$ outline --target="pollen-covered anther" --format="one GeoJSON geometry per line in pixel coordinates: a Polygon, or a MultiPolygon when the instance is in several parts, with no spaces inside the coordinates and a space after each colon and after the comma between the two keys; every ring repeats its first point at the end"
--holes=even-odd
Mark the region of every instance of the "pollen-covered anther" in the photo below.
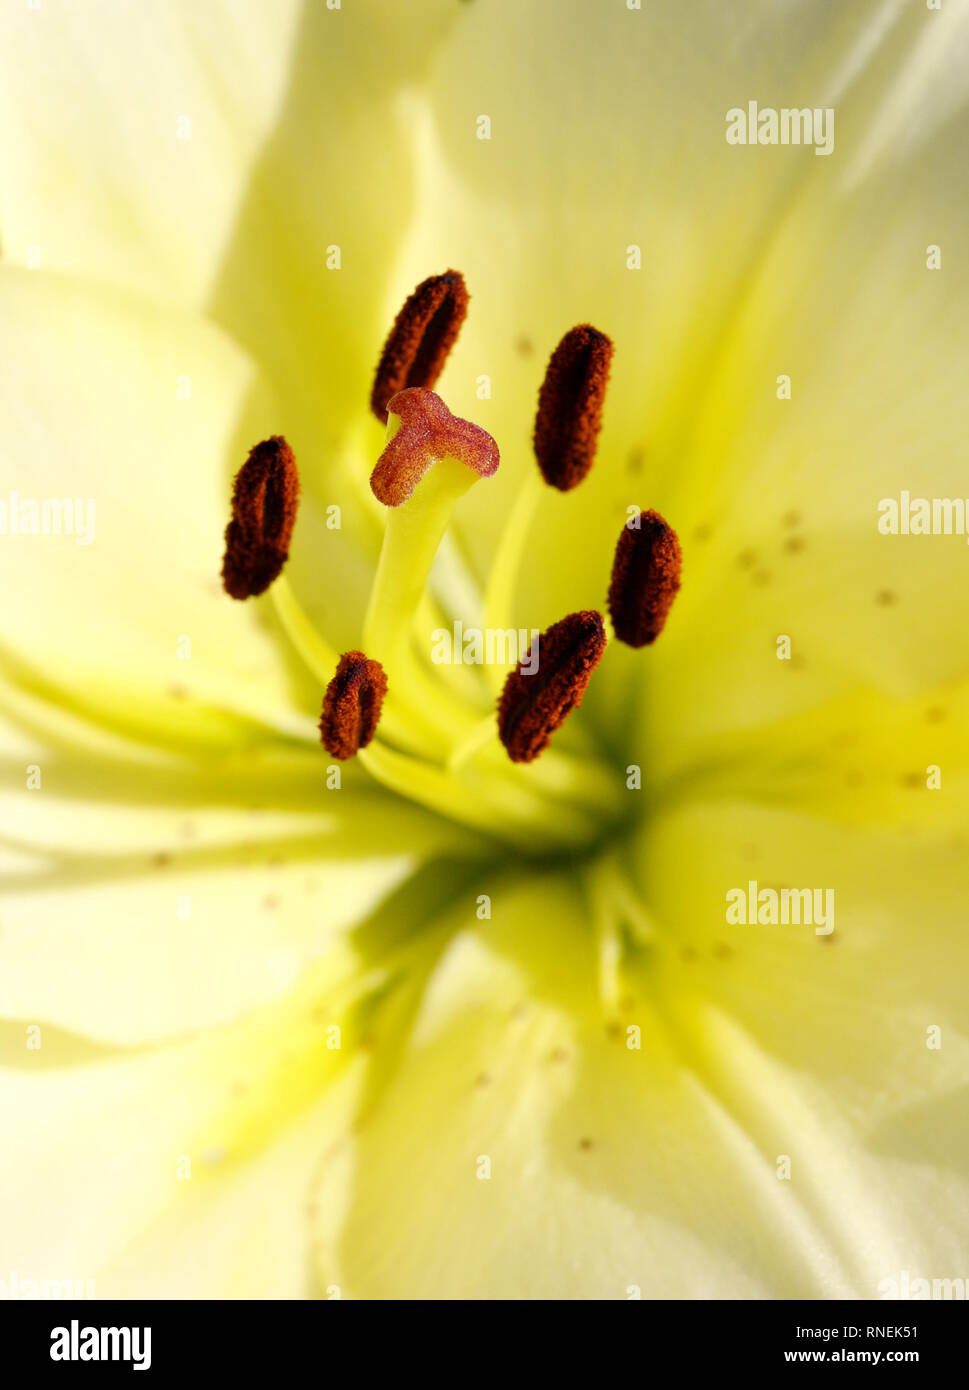
{"type": "Polygon", "coordinates": [[[561,491],[570,491],[586,477],[594,462],[614,344],[607,336],[587,323],[570,329],[551,355],[540,392],[534,431],[534,449],[545,482],[561,491]]]}
{"type": "Polygon", "coordinates": [[[225,533],[225,552],[222,570],[223,587],[230,596],[240,600],[262,594],[279,575],[287,558],[298,506],[299,478],[293,453],[283,436],[273,436],[254,446],[235,479],[232,500],[232,516],[225,533]]]}
{"type": "Polygon", "coordinates": [[[412,387],[397,393],[389,403],[389,415],[398,417],[401,424],[381,454],[370,478],[372,491],[381,503],[394,508],[407,501],[426,471],[433,463],[446,457],[453,457],[483,478],[490,476],[498,469],[500,458],[498,447],[491,435],[471,422],[452,415],[441,398],[430,390],[412,387]]]}
{"type": "Polygon", "coordinates": [[[608,605],[615,635],[629,646],[639,648],[654,642],[661,632],[680,586],[682,556],[677,534],[659,513],[647,509],[634,518],[638,525],[627,522],[617,542],[608,597],[608,605]]]}
{"type": "Polygon", "coordinates": [[[387,677],[379,661],[368,658],[362,651],[352,650],[341,655],[336,672],[325,693],[319,727],[323,745],[331,755],[340,760],[349,759],[370,743],[375,734],[387,688],[387,677]]]}
{"type": "Polygon", "coordinates": [[[378,365],[371,395],[371,409],[379,421],[386,423],[389,403],[396,393],[408,387],[432,387],[438,379],[466,316],[469,298],[464,279],[460,272],[450,269],[443,274],[430,277],[421,282],[404,303],[386,340],[378,365]]]}
{"type": "Polygon", "coordinates": [[[580,705],[591,675],[605,651],[606,639],[602,615],[594,610],[584,610],[568,615],[537,637],[538,651],[530,650],[527,660],[509,673],[498,705],[498,730],[501,741],[513,762],[531,762],[540,754],[571,711],[580,705]]]}

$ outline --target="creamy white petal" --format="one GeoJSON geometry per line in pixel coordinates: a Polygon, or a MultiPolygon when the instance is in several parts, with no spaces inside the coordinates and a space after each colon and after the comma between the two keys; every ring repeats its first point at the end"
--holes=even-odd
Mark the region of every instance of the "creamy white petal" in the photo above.
{"type": "MultiPolygon", "coordinates": [[[[889,1275],[902,1256],[951,1263],[954,1243],[940,1225],[947,1182],[918,1187],[898,1165],[866,1151],[864,1123],[847,1103],[856,1071],[848,1057],[843,1095],[811,1078],[813,1033],[798,1032],[794,1050],[772,1048],[772,1031],[753,1036],[727,1017],[715,990],[719,971],[728,990],[732,965],[704,951],[693,973],[668,951],[679,927],[657,919],[658,940],[625,962],[620,1011],[608,1028],[601,1009],[594,938],[576,905],[576,885],[550,878],[519,887],[499,879],[493,886],[493,919],[486,928],[465,930],[436,963],[412,1028],[385,1083],[372,1086],[352,1142],[336,1144],[323,1162],[317,1200],[319,1279],[360,1297],[813,1297],[874,1293],[869,1280],[889,1275]],[[778,1159],[793,1155],[793,1181],[779,1179],[778,1159]]],[[[797,1000],[781,993],[798,985],[795,971],[763,984],[780,1021],[797,1010],[797,1000]]],[[[864,1053],[876,1076],[888,1084],[892,1058],[877,1066],[878,1036],[864,1053]]],[[[911,1083],[917,1075],[923,1036],[913,1037],[911,1083]]],[[[959,1053],[944,1063],[948,1079],[959,1053]]]]}
{"type": "MultiPolygon", "coordinates": [[[[306,964],[288,990],[262,993],[244,1016],[165,1043],[133,1029],[125,1040],[95,1042],[67,1029],[13,1019],[0,1022],[0,1105],[17,1118],[16,1139],[0,1155],[0,1252],[4,1266],[26,1278],[93,1279],[97,1295],[144,1293],[158,1296],[323,1294],[311,1273],[309,1207],[321,1161],[351,1130],[364,1076],[392,1070],[397,1049],[393,1036],[408,1026],[426,969],[424,955],[440,941],[448,904],[462,896],[471,915],[476,875],[470,864],[447,856],[401,878],[397,889],[387,895],[388,866],[370,862],[368,890],[358,884],[352,900],[362,909],[367,891],[383,900],[350,931],[331,933],[324,952],[306,964]],[[375,1025],[385,1049],[375,1048],[375,1025]]],[[[327,864],[320,864],[321,895],[302,919],[303,942],[334,923],[326,902],[327,864]]],[[[118,1013],[110,979],[100,986],[104,1012],[118,1013]]],[[[395,833],[374,808],[368,817],[373,832],[395,833]]],[[[153,998],[143,982],[134,988],[151,1016],[153,998]]],[[[213,975],[220,965],[203,960],[198,968],[213,975]]],[[[251,921],[237,924],[241,937],[252,931],[251,921]]]]}
{"type": "Polygon", "coordinates": [[[0,625],[7,677],[23,690],[133,733],[188,747],[199,741],[237,745],[274,728],[284,736],[304,736],[308,726],[295,717],[300,703],[310,712],[319,698],[296,658],[287,671],[268,600],[242,604],[228,600],[219,582],[231,478],[253,443],[279,428],[278,414],[251,360],[213,326],[156,307],[122,292],[53,274],[5,269],[0,272],[0,311],[6,326],[0,387],[4,428],[0,442],[0,577],[8,595],[0,625]]]}
{"type": "Polygon", "coordinates": [[[176,1047],[89,1060],[86,1065],[38,1070],[44,1051],[34,1053],[36,1068],[0,1069],[4,1109],[17,1116],[17,1142],[5,1147],[2,1166],[4,1192],[0,1242],[5,1267],[21,1279],[89,1281],[97,1297],[143,1292],[165,1297],[245,1294],[267,1296],[306,1293],[307,1252],[306,1192],[319,1149],[342,1131],[359,1061],[326,1047],[327,1018],[312,1020],[295,1002],[243,1027],[217,1031],[176,1047]],[[235,1138],[229,1146],[222,1137],[231,1128],[235,1138]]]}
{"type": "MultiPolygon", "coordinates": [[[[89,1038],[128,1044],[150,1042],[225,1022],[285,993],[322,960],[353,976],[348,934],[424,862],[473,850],[471,839],[452,824],[381,792],[359,768],[343,767],[340,787],[319,744],[290,748],[257,748],[191,760],[141,752],[121,740],[95,739],[71,726],[72,736],[40,738],[30,726],[22,738],[4,746],[5,789],[0,799],[0,862],[4,870],[0,971],[0,1017],[80,1032],[89,1038]]],[[[23,1027],[10,1035],[15,1051],[23,1046],[23,1027]]]]}
{"type": "Polygon", "coordinates": [[[60,0],[45,0],[41,6],[5,5],[0,56],[0,115],[5,133],[0,229],[5,258],[24,266],[33,258],[47,268],[119,282],[199,308],[204,301],[235,228],[253,164],[272,130],[285,96],[300,22],[299,0],[285,0],[268,8],[219,0],[202,6],[185,3],[136,5],[103,0],[81,6],[60,0]]]}

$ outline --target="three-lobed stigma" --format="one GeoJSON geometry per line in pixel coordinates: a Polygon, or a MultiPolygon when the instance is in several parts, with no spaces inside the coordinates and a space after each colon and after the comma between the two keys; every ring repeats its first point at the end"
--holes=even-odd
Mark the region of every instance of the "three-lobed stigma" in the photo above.
{"type": "Polygon", "coordinates": [[[408,500],[420,480],[435,461],[448,457],[454,458],[482,477],[490,477],[496,472],[500,461],[498,446],[490,434],[471,422],[453,415],[440,397],[428,389],[411,387],[397,393],[389,402],[387,413],[400,419],[399,428],[386,445],[371,475],[371,488],[378,500],[388,507],[398,507],[408,500]]]}

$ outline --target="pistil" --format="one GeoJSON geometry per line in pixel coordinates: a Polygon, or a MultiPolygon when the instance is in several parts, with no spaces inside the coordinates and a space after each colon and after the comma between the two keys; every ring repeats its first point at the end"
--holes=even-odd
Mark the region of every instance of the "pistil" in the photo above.
{"type": "Polygon", "coordinates": [[[442,400],[430,391],[410,387],[390,401],[386,446],[371,476],[372,489],[388,510],[383,544],[363,630],[363,646],[380,660],[387,671],[393,704],[399,696],[409,699],[414,724],[438,751],[446,750],[455,735],[460,736],[474,720],[473,712],[446,691],[414,657],[411,644],[414,618],[423,595],[433,560],[457,502],[479,478],[492,476],[499,465],[498,448],[491,436],[470,422],[453,417],[442,400]]]}

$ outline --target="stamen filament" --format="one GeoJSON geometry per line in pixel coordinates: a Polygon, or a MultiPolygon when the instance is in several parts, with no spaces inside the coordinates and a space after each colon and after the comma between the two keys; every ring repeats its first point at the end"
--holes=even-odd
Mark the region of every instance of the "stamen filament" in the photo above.
{"type": "MultiPolygon", "coordinates": [[[[593,757],[578,757],[558,749],[547,749],[541,759],[530,764],[526,776],[537,792],[555,802],[564,798],[586,807],[600,818],[607,817],[619,818],[622,808],[622,778],[593,757]]],[[[478,757],[481,761],[481,769],[507,778],[508,764],[507,754],[499,741],[496,715],[491,713],[472,728],[464,739],[453,748],[446,764],[449,771],[458,772],[478,757]]]]}
{"type": "Polygon", "coordinates": [[[490,743],[497,740],[497,726],[495,713],[492,712],[473,727],[464,739],[454,744],[447,761],[448,768],[453,771],[459,769],[490,743]]]}
{"type": "Polygon", "coordinates": [[[319,633],[296,597],[285,574],[281,574],[270,589],[270,595],[281,623],[290,641],[316,679],[325,687],[331,678],[338,661],[338,654],[319,633]]]}
{"type": "Polygon", "coordinates": [[[602,819],[565,801],[551,801],[531,790],[523,778],[491,777],[466,768],[461,780],[446,770],[390,748],[377,739],[357,757],[375,779],[407,799],[414,800],[466,826],[515,846],[519,852],[543,853],[566,846],[588,844],[602,819]]]}
{"type": "MultiPolygon", "coordinates": [[[[533,521],[545,489],[539,472],[530,468],[518,491],[502,530],[487,582],[484,603],[484,621],[486,628],[501,629],[511,625],[513,598],[533,521]]],[[[496,665],[487,669],[486,676],[493,693],[497,694],[503,686],[506,672],[496,665]]]]}
{"type": "MultiPolygon", "coordinates": [[[[294,593],[286,575],[282,573],[269,591],[277,614],[292,645],[323,690],[328,686],[339,660],[339,653],[321,636],[294,593]]],[[[399,704],[394,706],[386,702],[381,721],[381,733],[397,742],[417,748],[420,744],[399,704]]]]}

